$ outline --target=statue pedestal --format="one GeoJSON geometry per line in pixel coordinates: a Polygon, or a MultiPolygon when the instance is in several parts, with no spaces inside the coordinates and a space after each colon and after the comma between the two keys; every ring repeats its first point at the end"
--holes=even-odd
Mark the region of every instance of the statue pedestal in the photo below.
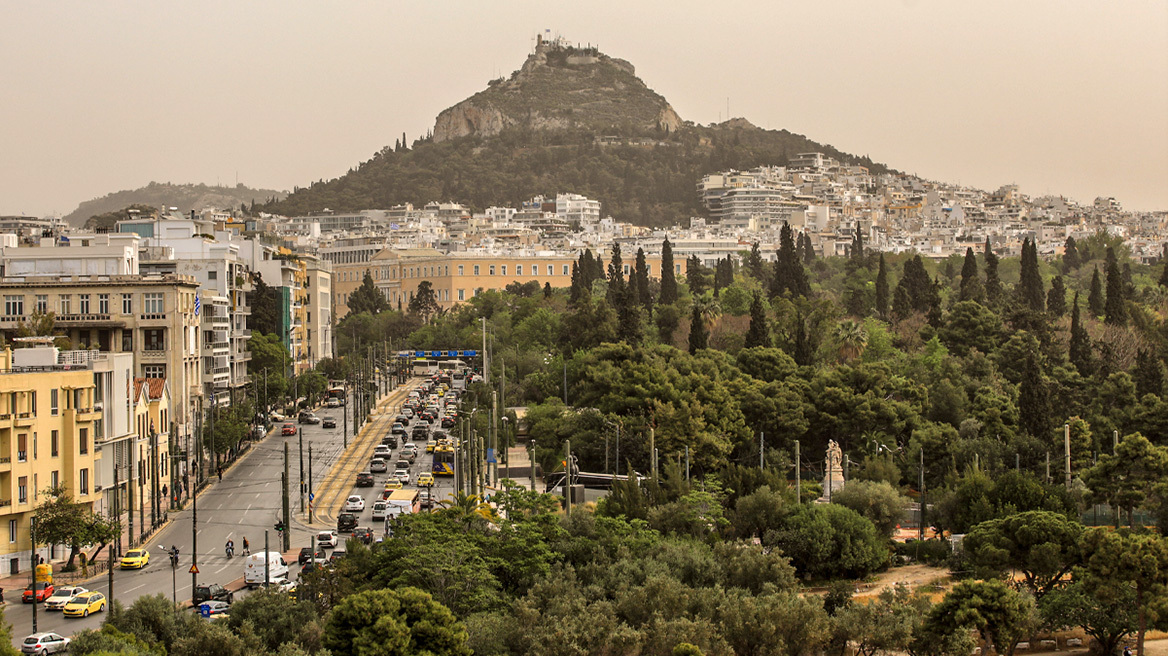
{"type": "Polygon", "coordinates": [[[823,493],[821,498],[825,501],[829,500],[832,495],[843,488],[845,484],[844,474],[841,466],[830,469],[822,481],[822,485],[823,493]]]}

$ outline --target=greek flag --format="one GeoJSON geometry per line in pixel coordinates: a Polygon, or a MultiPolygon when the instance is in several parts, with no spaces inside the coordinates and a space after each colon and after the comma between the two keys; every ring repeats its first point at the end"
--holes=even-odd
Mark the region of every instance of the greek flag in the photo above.
{"type": "Polygon", "coordinates": [[[200,314],[201,308],[201,296],[197,294],[196,299],[194,305],[194,312],[196,315],[200,314]]]}

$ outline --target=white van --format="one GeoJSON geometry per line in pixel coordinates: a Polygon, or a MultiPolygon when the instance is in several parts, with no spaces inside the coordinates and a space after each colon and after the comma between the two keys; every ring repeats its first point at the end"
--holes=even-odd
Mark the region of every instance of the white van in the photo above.
{"type": "Polygon", "coordinates": [[[265,582],[265,562],[267,562],[267,580],[272,581],[282,577],[287,579],[289,572],[289,567],[279,552],[259,552],[247,557],[245,569],[245,583],[249,588],[261,585],[265,582]]]}
{"type": "Polygon", "coordinates": [[[382,500],[378,500],[373,503],[372,510],[372,519],[375,521],[382,521],[386,520],[389,514],[389,505],[388,501],[382,500]]]}

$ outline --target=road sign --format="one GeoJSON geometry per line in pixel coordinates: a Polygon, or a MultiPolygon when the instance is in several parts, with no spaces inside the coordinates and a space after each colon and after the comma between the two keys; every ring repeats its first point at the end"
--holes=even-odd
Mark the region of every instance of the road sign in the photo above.
{"type": "Polygon", "coordinates": [[[487,448],[487,452],[486,463],[498,464],[495,456],[495,450],[491,448],[487,448]]]}
{"type": "Polygon", "coordinates": [[[308,496],[309,496],[309,501],[314,501],[314,493],[312,493],[310,492],[308,496]]]}
{"type": "Polygon", "coordinates": [[[193,564],[192,565],[189,569],[188,572],[192,574],[198,574],[200,573],[198,568],[197,565],[193,564]]]}
{"type": "Polygon", "coordinates": [[[211,615],[211,608],[209,604],[200,604],[199,609],[200,615],[205,618],[209,618],[211,615]]]}

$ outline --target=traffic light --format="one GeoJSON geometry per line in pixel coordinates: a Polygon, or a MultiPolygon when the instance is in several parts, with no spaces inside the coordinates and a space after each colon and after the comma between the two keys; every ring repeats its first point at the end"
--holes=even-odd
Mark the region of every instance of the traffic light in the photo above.
{"type": "Polygon", "coordinates": [[[284,522],[281,520],[275,524],[275,530],[278,532],[283,532],[285,528],[284,522]]]}

